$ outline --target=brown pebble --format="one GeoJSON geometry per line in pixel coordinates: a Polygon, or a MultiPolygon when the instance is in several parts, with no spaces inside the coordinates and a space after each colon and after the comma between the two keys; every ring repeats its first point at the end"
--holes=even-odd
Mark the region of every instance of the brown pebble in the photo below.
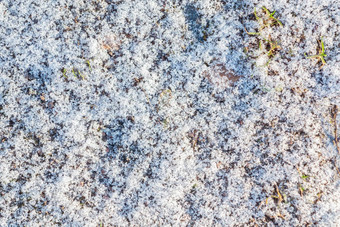
{"type": "Polygon", "coordinates": [[[210,68],[210,69],[203,72],[203,76],[207,78],[211,83],[217,87],[222,88],[226,88],[234,85],[241,77],[242,76],[237,75],[233,70],[229,69],[224,65],[226,64],[219,63],[208,67],[210,68]]]}

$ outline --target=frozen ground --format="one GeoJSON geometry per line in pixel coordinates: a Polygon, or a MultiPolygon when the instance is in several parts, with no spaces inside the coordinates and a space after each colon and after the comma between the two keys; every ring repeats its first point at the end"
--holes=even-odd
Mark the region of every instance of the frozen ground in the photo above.
{"type": "Polygon", "coordinates": [[[277,0],[273,1],[239,0],[138,0],[0,0],[0,226],[122,226],[264,226],[340,226],[340,177],[336,167],[340,165],[339,155],[335,145],[335,126],[340,124],[340,116],[334,121],[335,106],[340,106],[340,2],[336,0],[277,0]],[[262,6],[266,6],[283,25],[266,26],[259,30],[261,23],[275,23],[274,19],[268,22],[262,6]],[[319,53],[321,36],[325,46],[326,64],[322,69],[318,58],[305,58],[319,53]],[[270,44],[275,47],[272,55],[268,56],[270,44]],[[247,34],[245,28],[249,32],[260,32],[262,36],[247,34]],[[256,7],[259,20],[253,14],[256,7]]]}

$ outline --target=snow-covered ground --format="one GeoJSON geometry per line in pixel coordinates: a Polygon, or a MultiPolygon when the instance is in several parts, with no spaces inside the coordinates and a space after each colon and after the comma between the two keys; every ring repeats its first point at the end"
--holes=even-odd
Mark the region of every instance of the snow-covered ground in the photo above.
{"type": "Polygon", "coordinates": [[[335,113],[336,105],[340,110],[340,2],[336,0],[243,0],[0,0],[0,226],[289,226],[340,226],[340,158],[336,147],[335,130],[340,137],[340,115],[335,113]],[[307,57],[322,54],[321,42],[324,44],[326,65],[322,66],[320,57],[307,57]]]}

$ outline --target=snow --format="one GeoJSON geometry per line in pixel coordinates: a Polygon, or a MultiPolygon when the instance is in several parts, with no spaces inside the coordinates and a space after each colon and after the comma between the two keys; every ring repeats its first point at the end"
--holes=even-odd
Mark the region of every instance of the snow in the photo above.
{"type": "Polygon", "coordinates": [[[160,0],[139,1],[101,0],[85,1],[1,0],[0,8],[0,226],[118,226],[295,226],[299,225],[340,226],[339,153],[336,149],[334,129],[337,123],[340,137],[340,117],[338,112],[336,123],[331,110],[337,105],[340,109],[340,2],[333,0],[289,1],[227,0],[164,1],[160,0]],[[254,15],[254,8],[264,18],[263,5],[282,22],[283,26],[269,26],[261,29],[254,15]],[[320,38],[324,41],[327,64],[322,67],[317,58],[305,57],[319,54],[320,38]],[[265,40],[278,41],[278,47],[272,56],[268,54],[269,42],[265,40]],[[260,32],[261,36],[247,34],[246,30],[250,32],[260,32]]]}

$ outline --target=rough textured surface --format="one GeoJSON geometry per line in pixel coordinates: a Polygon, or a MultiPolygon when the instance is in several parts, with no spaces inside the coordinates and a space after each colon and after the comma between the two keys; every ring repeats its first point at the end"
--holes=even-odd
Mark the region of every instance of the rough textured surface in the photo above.
{"type": "Polygon", "coordinates": [[[0,226],[115,226],[262,226],[266,224],[270,226],[340,226],[340,183],[337,168],[340,164],[335,144],[335,126],[340,124],[334,120],[334,105],[340,106],[340,2],[335,0],[288,1],[222,0],[171,1],[65,0],[0,0],[0,226]],[[260,25],[253,13],[255,7],[260,18],[266,18],[262,6],[271,10],[284,26],[267,26],[261,30],[261,36],[247,34],[245,30],[257,33],[260,25]],[[323,68],[316,58],[309,59],[305,57],[319,53],[321,36],[324,43],[327,63],[323,68]],[[265,39],[278,42],[274,55],[267,55],[270,45],[265,39]]]}

